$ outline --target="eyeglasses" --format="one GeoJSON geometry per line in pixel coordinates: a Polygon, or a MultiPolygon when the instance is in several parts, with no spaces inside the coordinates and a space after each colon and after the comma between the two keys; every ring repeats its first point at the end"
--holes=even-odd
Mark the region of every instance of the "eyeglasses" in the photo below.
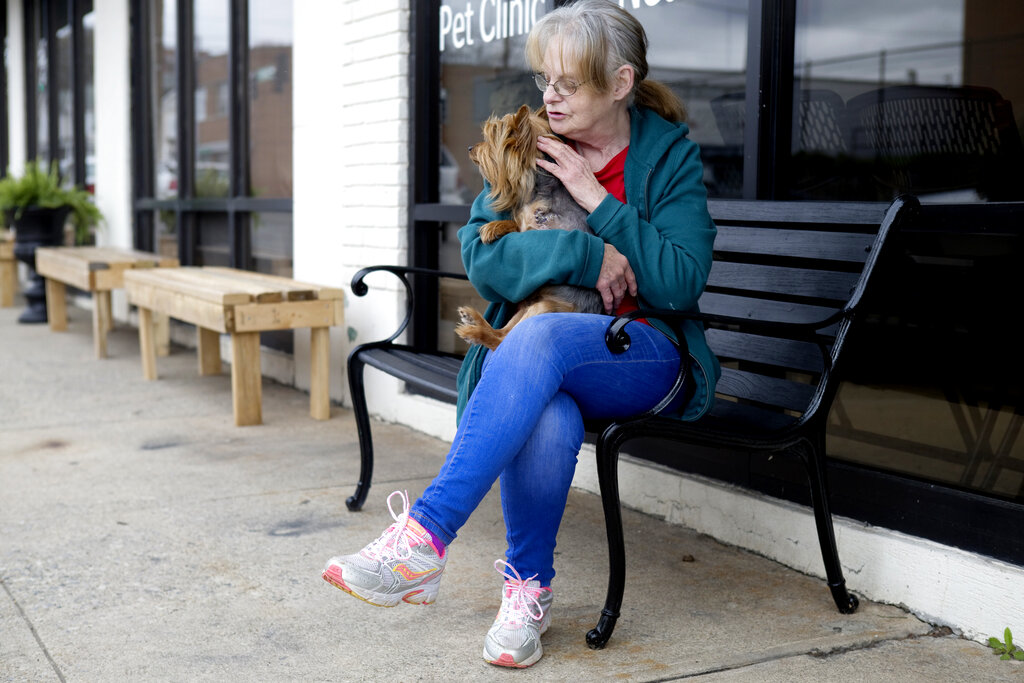
{"type": "Polygon", "coordinates": [[[555,93],[562,97],[569,97],[575,94],[580,86],[584,85],[587,82],[578,83],[572,80],[559,80],[553,83],[549,82],[542,73],[535,73],[534,78],[535,84],[542,92],[546,92],[547,88],[550,86],[554,89],[555,93]]]}

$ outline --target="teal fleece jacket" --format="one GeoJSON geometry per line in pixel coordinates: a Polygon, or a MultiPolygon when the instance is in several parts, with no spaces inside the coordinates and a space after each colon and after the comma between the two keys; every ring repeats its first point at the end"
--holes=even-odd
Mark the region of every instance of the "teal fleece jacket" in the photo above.
{"type": "MultiPolygon", "coordinates": [[[[688,128],[685,123],[670,123],[651,110],[631,108],[631,132],[624,173],[626,205],[609,194],[587,219],[594,236],[579,231],[539,230],[509,234],[490,244],[482,243],[478,228],[490,221],[505,217],[490,209],[487,185],[474,202],[469,223],[459,230],[462,257],[469,279],[481,296],[490,302],[484,317],[495,327],[502,327],[516,311],[517,303],[543,285],[562,283],[592,288],[596,285],[604,253],[604,242],[610,243],[628,259],[637,279],[639,307],[695,311],[709,274],[716,229],[709,214],[699,147],[687,138],[688,128]]],[[[686,320],[683,330],[689,350],[692,376],[695,383],[694,397],[674,417],[695,421],[710,408],[721,368],[706,342],[702,324],[686,320]]],[[[474,344],[465,357],[458,378],[458,420],[479,379],[487,348],[474,344]]],[[[667,335],[674,336],[667,328],[652,320],[667,335]]]]}

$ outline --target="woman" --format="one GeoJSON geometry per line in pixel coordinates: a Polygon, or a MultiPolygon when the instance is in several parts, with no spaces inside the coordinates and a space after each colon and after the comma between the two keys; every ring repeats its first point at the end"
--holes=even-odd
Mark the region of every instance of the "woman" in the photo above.
{"type": "MultiPolygon", "coordinates": [[[[509,550],[495,566],[505,577],[500,613],[484,639],[484,660],[500,666],[529,667],[543,655],[540,638],[550,621],[555,540],[584,436],[583,418],[627,417],[665,404],[681,367],[678,350],[668,332],[642,322],[629,323],[632,346],[620,356],[608,352],[604,339],[609,316],[553,313],[529,318],[516,326],[493,353],[475,345],[468,353],[459,376],[458,430],[441,472],[410,509],[406,494],[395,492],[402,500],[402,513],[391,512],[397,522],[357,554],[331,558],[323,577],[343,590],[376,605],[433,603],[447,558],[447,546],[499,476],[509,550]]],[[[708,214],[699,150],[688,138],[681,104],[664,86],[647,80],[646,39],[642,26],[626,11],[605,0],[584,0],[549,13],[533,27],[525,49],[544,99],[551,128],[563,141],[542,138],[537,147],[550,158],[537,164],[558,177],[585,210],[594,235],[550,229],[510,234],[488,245],[480,241],[479,227],[500,217],[489,207],[487,186],[473,204],[470,222],[458,232],[466,271],[479,293],[491,302],[485,318],[500,327],[512,316],[518,302],[544,284],[565,283],[598,289],[609,315],[641,307],[694,310],[709,273],[715,228],[708,214]]],[[[684,327],[691,363],[688,383],[662,412],[694,420],[709,408],[719,371],[698,324],[684,327]]]]}

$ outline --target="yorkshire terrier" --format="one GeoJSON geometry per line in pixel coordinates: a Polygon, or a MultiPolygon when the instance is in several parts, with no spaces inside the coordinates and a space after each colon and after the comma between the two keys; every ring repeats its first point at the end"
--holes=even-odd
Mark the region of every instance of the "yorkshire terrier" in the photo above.
{"type": "MultiPolygon", "coordinates": [[[[483,140],[470,148],[469,155],[491,187],[488,196],[495,211],[510,213],[511,219],[492,221],[482,226],[479,231],[482,242],[489,244],[509,233],[537,229],[581,230],[593,235],[586,221],[587,212],[575,202],[560,180],[537,166],[536,160],[542,155],[537,149],[537,141],[540,136],[553,134],[542,108],[534,111],[524,104],[516,113],[488,119],[483,126],[483,140]]],[[[596,290],[569,285],[548,285],[540,288],[519,303],[517,312],[503,328],[497,330],[488,324],[481,314],[471,307],[459,307],[461,322],[454,331],[469,343],[481,344],[493,351],[517,323],[530,316],[550,312],[570,312],[599,313],[604,311],[602,299],[596,290]]]]}

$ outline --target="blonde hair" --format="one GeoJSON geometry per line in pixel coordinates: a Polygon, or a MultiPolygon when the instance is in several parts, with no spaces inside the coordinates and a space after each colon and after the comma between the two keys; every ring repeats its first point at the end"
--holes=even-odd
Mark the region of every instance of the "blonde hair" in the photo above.
{"type": "Polygon", "coordinates": [[[649,70],[647,60],[648,39],[640,22],[626,10],[607,0],[578,0],[572,4],[556,9],[542,17],[531,30],[526,43],[526,57],[532,69],[539,71],[549,46],[557,42],[560,47],[563,72],[567,64],[579,80],[599,92],[608,92],[612,87],[611,79],[618,68],[626,64],[633,69],[635,75],[632,97],[637,106],[650,108],[667,120],[684,121],[686,117],[685,107],[676,95],[665,85],[647,78],[649,70]]]}

